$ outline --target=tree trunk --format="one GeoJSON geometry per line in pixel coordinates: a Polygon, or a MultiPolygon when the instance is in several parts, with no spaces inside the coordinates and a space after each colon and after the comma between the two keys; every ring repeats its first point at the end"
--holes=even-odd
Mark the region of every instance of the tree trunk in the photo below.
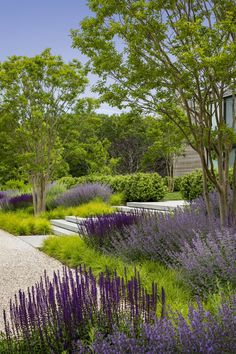
{"type": "Polygon", "coordinates": [[[32,182],[33,190],[33,197],[34,213],[35,215],[39,215],[40,214],[46,210],[46,183],[47,181],[45,177],[43,176],[37,176],[33,178],[33,184],[32,182]]]}
{"type": "Polygon", "coordinates": [[[173,159],[171,157],[167,157],[166,160],[166,167],[168,183],[168,190],[169,192],[173,192],[174,190],[174,184],[173,167],[173,159]]]}
{"type": "Polygon", "coordinates": [[[206,169],[206,163],[205,159],[204,152],[202,154],[198,152],[199,156],[201,160],[202,167],[203,179],[203,196],[205,201],[207,213],[209,217],[210,219],[212,215],[212,207],[210,202],[208,186],[208,179],[206,169]]]}
{"type": "Polygon", "coordinates": [[[220,217],[221,225],[222,227],[227,226],[228,222],[228,207],[227,196],[228,192],[223,188],[223,190],[219,192],[219,201],[220,217]]]}
{"type": "Polygon", "coordinates": [[[212,207],[209,196],[208,184],[208,180],[206,172],[204,166],[203,169],[203,194],[206,205],[207,213],[210,219],[212,216],[212,207]]]}
{"type": "Polygon", "coordinates": [[[233,168],[233,175],[232,188],[233,192],[232,205],[232,216],[234,220],[236,217],[236,149],[235,151],[234,163],[233,168]]]}

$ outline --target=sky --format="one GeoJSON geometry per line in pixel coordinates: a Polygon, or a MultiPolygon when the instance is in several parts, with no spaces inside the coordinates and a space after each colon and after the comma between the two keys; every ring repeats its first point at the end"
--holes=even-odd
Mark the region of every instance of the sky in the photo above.
{"type": "MultiPolygon", "coordinates": [[[[78,49],[71,49],[72,42],[70,36],[70,29],[75,29],[79,27],[79,23],[83,18],[92,14],[87,5],[87,0],[0,0],[0,61],[6,60],[8,56],[17,55],[33,56],[40,53],[46,48],[51,48],[53,54],[62,56],[65,62],[75,58],[84,63],[87,58],[81,54],[78,49]]],[[[119,111],[105,104],[98,110],[101,113],[113,114],[119,111]]],[[[89,75],[90,82],[90,86],[97,80],[94,76],[89,75]]],[[[94,97],[94,93],[91,93],[89,86],[86,91],[86,96],[90,96],[94,97]]]]}

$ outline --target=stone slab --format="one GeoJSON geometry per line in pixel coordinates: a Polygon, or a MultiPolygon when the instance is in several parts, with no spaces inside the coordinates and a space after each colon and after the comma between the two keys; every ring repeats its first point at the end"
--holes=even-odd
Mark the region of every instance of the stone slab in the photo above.
{"type": "Polygon", "coordinates": [[[155,202],[129,202],[127,203],[127,207],[140,208],[144,209],[148,209],[164,211],[170,211],[176,209],[177,207],[181,207],[181,208],[189,204],[187,202],[183,200],[179,200],[177,201],[173,201],[155,202]]]}

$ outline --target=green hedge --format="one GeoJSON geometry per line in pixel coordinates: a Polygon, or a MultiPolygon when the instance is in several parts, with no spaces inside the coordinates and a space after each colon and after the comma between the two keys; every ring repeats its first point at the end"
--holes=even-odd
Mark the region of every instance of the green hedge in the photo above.
{"type": "MultiPolygon", "coordinates": [[[[192,200],[202,195],[203,195],[203,179],[202,172],[201,170],[197,170],[182,177],[181,178],[181,183],[180,190],[182,195],[184,199],[191,200],[192,200]]],[[[231,168],[230,167],[229,174],[229,181],[231,187],[232,185],[233,173],[233,169],[231,168]]],[[[209,190],[213,190],[213,184],[209,181],[208,186],[209,190]]]]}
{"type": "MultiPolygon", "coordinates": [[[[181,188],[181,184],[183,176],[176,176],[178,177],[174,177],[174,187],[173,192],[179,192],[181,188]]],[[[166,187],[168,188],[168,178],[169,177],[165,176],[161,178],[163,178],[163,181],[166,187]]]]}
{"type": "Polygon", "coordinates": [[[198,197],[203,194],[203,181],[202,172],[203,171],[199,170],[188,174],[182,177],[181,182],[180,188],[181,194],[183,198],[188,200],[192,200],[198,197]]]}
{"type": "Polygon", "coordinates": [[[163,199],[167,190],[163,180],[161,176],[156,173],[135,173],[137,174],[111,176],[107,175],[91,175],[80,177],[64,177],[59,180],[59,183],[62,183],[68,187],[66,188],[70,188],[76,185],[86,183],[92,183],[97,182],[109,185],[115,193],[123,193],[124,197],[126,201],[157,201],[163,199]]]}

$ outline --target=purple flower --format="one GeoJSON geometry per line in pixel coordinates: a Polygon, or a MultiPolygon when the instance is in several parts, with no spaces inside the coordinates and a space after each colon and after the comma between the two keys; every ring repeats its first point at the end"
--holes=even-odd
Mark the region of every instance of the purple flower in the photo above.
{"type": "Polygon", "coordinates": [[[151,321],[155,316],[158,298],[157,293],[157,287],[154,283],[150,295],[141,286],[138,272],[129,281],[116,275],[108,272],[100,274],[97,281],[90,270],[82,267],[74,271],[64,267],[62,274],[58,271],[51,280],[46,275],[26,293],[20,290],[14,301],[10,301],[10,320],[4,312],[5,330],[6,339],[9,349],[18,344],[20,352],[29,353],[36,352],[43,353],[54,352],[58,353],[64,350],[70,351],[75,340],[86,339],[91,328],[98,327],[103,334],[112,333],[114,326],[121,328],[128,322],[135,329],[143,321],[151,321]]]}
{"type": "Polygon", "coordinates": [[[89,183],[87,184],[83,184],[76,187],[70,189],[64,193],[55,200],[55,204],[58,206],[62,205],[63,206],[67,207],[72,206],[76,206],[81,204],[86,203],[93,199],[98,198],[102,199],[104,201],[108,201],[112,193],[112,191],[110,187],[104,184],[96,183],[89,183]]]}
{"type": "Polygon", "coordinates": [[[127,325],[125,330],[118,329],[114,332],[105,337],[102,333],[97,333],[92,345],[92,351],[90,351],[91,346],[88,346],[80,341],[74,346],[73,354],[78,353],[93,353],[98,354],[102,353],[111,354],[118,354],[129,353],[134,354],[153,353],[161,354],[165,353],[169,354],[178,353],[227,354],[236,352],[236,296],[234,296],[229,303],[223,303],[215,316],[204,310],[200,302],[197,309],[189,308],[188,319],[185,319],[181,314],[175,313],[169,318],[160,319],[156,319],[154,323],[141,323],[138,332],[133,330],[132,326],[127,325]]]}
{"type": "Polygon", "coordinates": [[[172,254],[173,260],[176,260],[177,267],[181,267],[183,278],[193,289],[196,294],[207,295],[210,291],[213,292],[217,290],[218,282],[226,285],[229,281],[233,287],[236,285],[236,231],[231,228],[220,230],[215,230],[210,232],[205,236],[199,233],[196,233],[191,243],[186,241],[182,247],[180,252],[172,254]]]}
{"type": "Polygon", "coordinates": [[[85,234],[84,238],[86,242],[96,248],[105,249],[112,249],[112,242],[114,235],[120,234],[119,235],[120,238],[123,233],[124,228],[130,225],[137,223],[142,216],[140,214],[134,213],[127,214],[122,212],[118,212],[116,213],[107,215],[99,216],[95,218],[88,218],[84,223],[78,227],[85,234]]]}

